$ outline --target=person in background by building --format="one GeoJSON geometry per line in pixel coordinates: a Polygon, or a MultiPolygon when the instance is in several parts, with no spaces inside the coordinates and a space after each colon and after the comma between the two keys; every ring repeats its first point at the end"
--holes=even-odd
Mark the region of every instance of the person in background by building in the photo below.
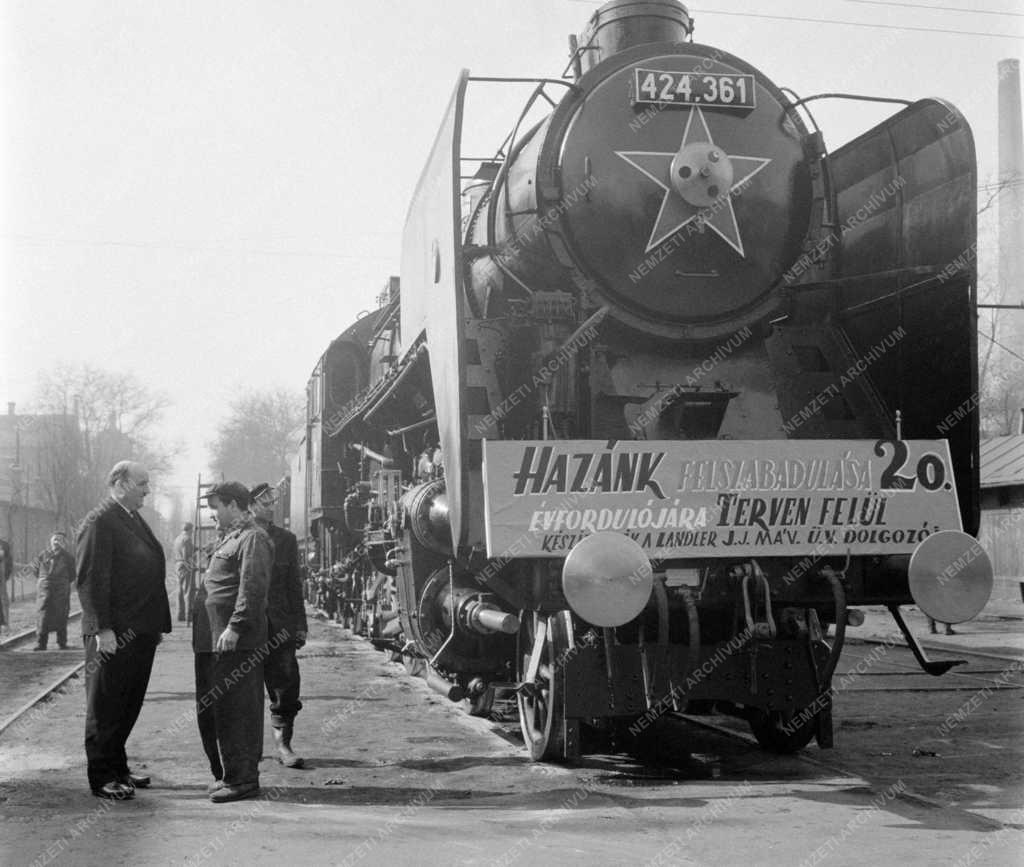
{"type": "Polygon", "coordinates": [[[261,483],[252,490],[253,512],[256,521],[267,533],[274,547],[274,565],[268,596],[267,614],[269,635],[275,640],[264,663],[264,680],[270,701],[271,724],[281,763],[288,768],[302,768],[305,761],[293,752],[291,745],[296,714],[302,707],[300,697],[300,672],[295,652],[305,645],[308,630],[298,558],[298,544],[295,535],[273,523],[273,509],[277,496],[276,490],[267,483],[261,483]]]}
{"type": "MultiPolygon", "coordinates": [[[[929,628],[930,634],[939,634],[936,627],[937,621],[929,617],[928,618],[929,628]]],[[[952,635],[956,634],[952,628],[952,624],[946,623],[945,625],[945,635],[952,635]]]]}
{"type": "Polygon", "coordinates": [[[172,552],[178,584],[178,601],[177,620],[191,624],[195,590],[194,553],[194,544],[192,539],[193,523],[186,522],[181,533],[173,540],[172,552]]]}
{"type": "Polygon", "coordinates": [[[198,728],[214,780],[208,788],[210,800],[217,804],[254,796],[259,793],[259,766],[263,743],[263,659],[267,651],[267,594],[273,569],[273,547],[267,534],[256,525],[249,510],[249,491],[238,482],[224,482],[212,486],[205,495],[223,536],[211,554],[208,568],[197,592],[193,623],[193,640],[198,728]]]}
{"type": "Polygon", "coordinates": [[[124,461],[115,464],[108,477],[109,495],[83,521],[78,532],[76,558],[77,588],[82,610],[82,632],[85,645],[85,679],[86,701],[85,746],[88,762],[88,780],[94,796],[119,800],[133,797],[136,789],[150,786],[150,777],[131,773],[124,747],[139,715],[148,686],[157,645],[172,626],[166,583],[166,564],[162,547],[138,511],[149,491],[148,471],[140,463],[124,461]]]}
{"type": "Polygon", "coordinates": [[[38,555],[29,567],[37,582],[36,592],[37,612],[37,641],[34,651],[43,651],[47,649],[49,632],[56,631],[59,649],[67,649],[67,626],[70,607],[71,586],[75,578],[75,563],[71,554],[66,550],[67,538],[63,532],[55,532],[50,539],[49,547],[38,555]]]}
{"type": "Polygon", "coordinates": [[[10,609],[11,597],[8,582],[13,572],[13,558],[9,544],[4,540],[0,538],[0,634],[10,629],[10,609]]]}

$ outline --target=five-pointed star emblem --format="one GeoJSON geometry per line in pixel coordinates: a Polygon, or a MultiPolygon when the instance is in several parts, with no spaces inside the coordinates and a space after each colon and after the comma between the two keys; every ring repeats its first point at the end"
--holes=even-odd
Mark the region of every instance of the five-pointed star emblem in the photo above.
{"type": "MultiPolygon", "coordinates": [[[[729,154],[728,159],[733,163],[734,179],[731,188],[709,207],[701,208],[686,202],[670,183],[670,166],[676,152],[653,152],[615,151],[617,155],[642,173],[664,190],[665,194],[645,252],[650,251],[689,223],[699,218],[742,256],[745,255],[733,205],[731,192],[746,183],[769,164],[772,159],[729,154]]],[[[706,142],[714,144],[701,109],[693,106],[690,111],[679,150],[694,142],[706,142]]]]}

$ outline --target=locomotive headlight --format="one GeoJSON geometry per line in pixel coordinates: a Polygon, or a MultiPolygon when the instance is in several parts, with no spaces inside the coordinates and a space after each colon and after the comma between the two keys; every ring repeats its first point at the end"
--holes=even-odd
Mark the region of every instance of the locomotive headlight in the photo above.
{"type": "Polygon", "coordinates": [[[644,609],[651,595],[653,584],[652,568],[649,559],[639,544],[627,536],[614,532],[607,531],[593,534],[578,542],[571,550],[564,563],[562,575],[563,592],[572,610],[587,622],[600,627],[613,627],[622,625],[632,620],[644,609]]]}
{"type": "Polygon", "coordinates": [[[934,620],[951,624],[960,623],[974,618],[986,606],[992,590],[994,573],[990,559],[978,541],[968,534],[958,531],[941,531],[930,536],[920,543],[911,556],[908,573],[909,588],[914,601],[923,612],[934,620]]]}

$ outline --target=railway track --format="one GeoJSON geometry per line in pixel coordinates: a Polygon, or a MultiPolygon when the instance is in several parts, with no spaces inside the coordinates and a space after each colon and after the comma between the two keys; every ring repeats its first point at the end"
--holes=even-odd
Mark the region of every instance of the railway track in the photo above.
{"type": "Polygon", "coordinates": [[[84,660],[69,667],[51,682],[41,690],[32,696],[25,702],[11,715],[0,722],[0,738],[9,729],[13,727],[22,718],[36,707],[42,704],[61,689],[71,680],[76,678],[85,665],[84,660]]]}
{"type": "MultiPolygon", "coordinates": [[[[5,650],[17,650],[29,644],[36,638],[37,631],[34,627],[13,634],[0,641],[0,651],[5,650]]],[[[67,619],[69,623],[78,620],[82,614],[81,610],[70,612],[67,619]]]]}
{"type": "MultiPolygon", "coordinates": [[[[36,655],[25,650],[34,645],[37,635],[36,629],[32,628],[16,633],[0,642],[0,650],[3,670],[0,679],[0,692],[10,699],[7,707],[14,705],[15,709],[10,715],[0,719],[0,737],[14,727],[34,709],[43,704],[76,677],[85,665],[80,654],[57,650],[43,655],[36,655]],[[61,662],[61,657],[70,658],[68,662],[61,662]]],[[[81,610],[69,614],[69,622],[80,618],[81,610]]]]}

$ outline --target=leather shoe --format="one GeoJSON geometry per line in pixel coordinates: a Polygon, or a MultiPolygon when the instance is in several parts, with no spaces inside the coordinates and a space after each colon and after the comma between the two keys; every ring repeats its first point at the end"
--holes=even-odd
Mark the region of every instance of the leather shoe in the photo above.
{"type": "Polygon", "coordinates": [[[259,783],[244,783],[235,785],[223,785],[211,793],[209,797],[212,802],[217,803],[222,803],[239,800],[257,795],[260,790],[259,783]]]}
{"type": "Polygon", "coordinates": [[[97,788],[91,789],[94,796],[108,799],[121,800],[126,800],[134,797],[134,788],[130,786],[115,780],[104,784],[97,788]]]}
{"type": "Polygon", "coordinates": [[[152,782],[150,776],[140,775],[130,772],[120,777],[119,780],[122,784],[127,785],[133,788],[148,788],[152,782]]]}

